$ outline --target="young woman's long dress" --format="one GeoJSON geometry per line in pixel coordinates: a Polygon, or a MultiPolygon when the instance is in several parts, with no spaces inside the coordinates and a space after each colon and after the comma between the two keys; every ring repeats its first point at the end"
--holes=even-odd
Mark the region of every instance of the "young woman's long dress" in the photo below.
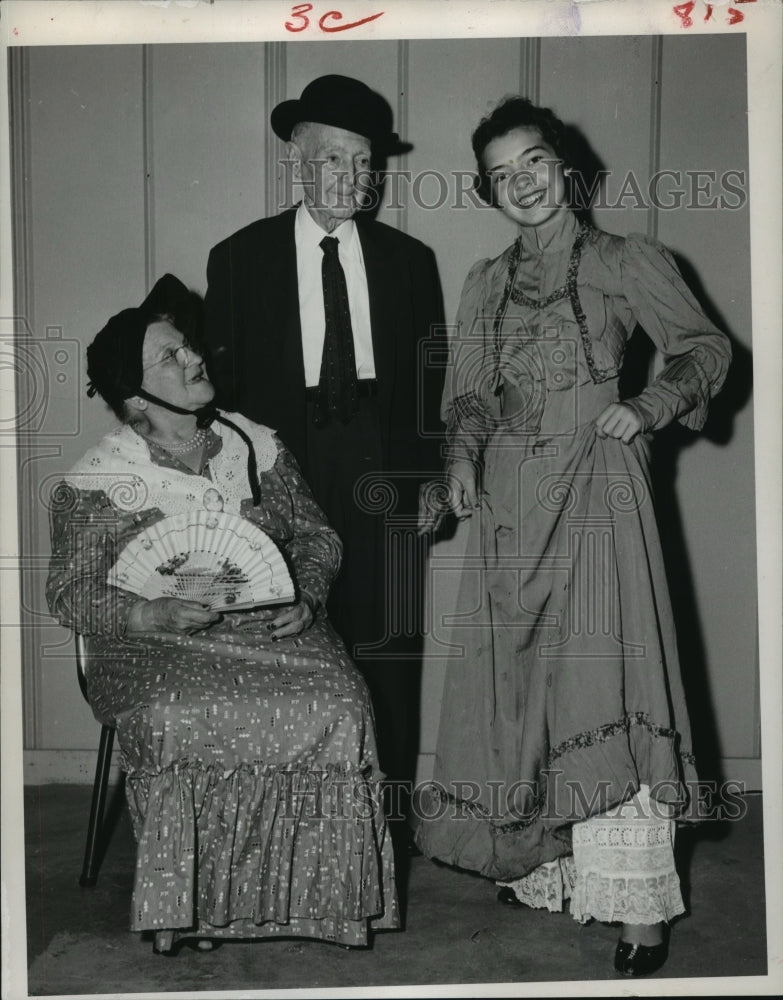
{"type": "Polygon", "coordinates": [[[729,340],[706,319],[663,246],[643,237],[620,238],[580,225],[570,212],[522,234],[498,259],[477,263],[467,277],[460,306],[443,409],[452,457],[483,466],[481,506],[470,519],[469,553],[481,552],[464,570],[452,638],[459,648],[448,660],[432,787],[422,795],[417,841],[425,854],[497,879],[516,879],[571,851],[571,825],[631,798],[645,783],[653,800],[683,807],[695,772],[671,611],[650,491],[647,433],[676,418],[693,429],[702,426],[709,398],[722,384],[730,358],[729,340]],[[593,420],[618,396],[618,376],[625,344],[638,321],[667,359],[654,384],[628,402],[641,417],[644,431],[630,445],[598,436],[593,420]]]}
{"type": "Polygon", "coordinates": [[[226,613],[218,624],[193,635],[153,634],[131,639],[124,635],[129,609],[139,598],[106,585],[109,569],[128,540],[163,516],[213,504],[219,492],[224,509],[252,520],[283,547],[301,589],[323,604],[340,559],[340,542],[323,518],[293,460],[267,430],[235,416],[256,445],[262,502],[256,509],[247,498],[246,444],[231,430],[220,425],[210,432],[208,475],[198,475],[125,427],[106,436],[72,471],[54,501],[53,554],[48,589],[50,608],[63,624],[87,636],[89,697],[96,718],[116,725],[129,805],[138,844],[131,929],[155,931],[160,949],[182,936],[250,938],[295,935],[364,946],[369,929],[397,927],[398,918],[390,837],[378,804],[380,778],[368,689],[323,612],[300,636],[272,641],[266,625],[279,609],[226,613]]]}

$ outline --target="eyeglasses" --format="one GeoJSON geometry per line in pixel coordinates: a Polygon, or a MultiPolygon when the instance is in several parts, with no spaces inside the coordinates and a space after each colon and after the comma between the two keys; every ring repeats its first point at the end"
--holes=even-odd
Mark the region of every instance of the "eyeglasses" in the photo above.
{"type": "Polygon", "coordinates": [[[146,371],[158,365],[168,363],[175,362],[184,369],[188,367],[196,357],[195,352],[185,344],[175,347],[169,348],[159,360],[141,370],[146,371]]]}

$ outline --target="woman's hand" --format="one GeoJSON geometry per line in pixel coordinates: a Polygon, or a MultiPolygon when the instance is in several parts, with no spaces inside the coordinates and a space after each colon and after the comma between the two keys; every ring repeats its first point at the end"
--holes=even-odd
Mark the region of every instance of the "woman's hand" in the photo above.
{"type": "Polygon", "coordinates": [[[420,486],[417,523],[417,531],[419,535],[423,535],[437,532],[446,514],[450,508],[448,504],[449,494],[449,489],[444,478],[429,480],[420,486]]]}
{"type": "Polygon", "coordinates": [[[418,524],[417,529],[419,535],[435,532],[439,529],[445,515],[451,510],[460,520],[469,517],[479,506],[475,466],[469,461],[459,461],[451,464],[443,478],[429,481],[421,486],[419,493],[418,524]]]}
{"type": "Polygon", "coordinates": [[[271,638],[276,641],[281,638],[295,636],[306,630],[313,622],[315,615],[315,602],[309,595],[302,593],[299,601],[295,604],[286,608],[266,625],[267,629],[272,633],[271,638]]]}
{"type": "Polygon", "coordinates": [[[448,505],[458,519],[468,518],[480,506],[478,498],[476,469],[473,463],[466,461],[457,461],[452,464],[447,471],[448,488],[448,505]]]}
{"type": "Polygon", "coordinates": [[[126,631],[128,635],[140,635],[157,632],[180,632],[191,634],[206,628],[221,619],[221,613],[211,610],[198,602],[164,597],[147,601],[141,601],[132,608],[128,619],[126,631]]]}
{"type": "Polygon", "coordinates": [[[622,403],[612,403],[595,420],[596,431],[600,437],[613,437],[628,445],[642,429],[642,421],[633,408],[622,403]]]}

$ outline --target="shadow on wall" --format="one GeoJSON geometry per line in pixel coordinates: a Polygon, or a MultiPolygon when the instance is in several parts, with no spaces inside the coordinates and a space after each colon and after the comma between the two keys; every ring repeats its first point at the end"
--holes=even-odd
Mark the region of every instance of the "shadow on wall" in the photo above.
{"type": "Polygon", "coordinates": [[[710,319],[730,337],[733,359],[723,388],[712,402],[705,427],[699,432],[693,432],[675,422],[654,436],[652,451],[651,471],[660,534],[677,632],[686,702],[689,706],[695,753],[700,779],[721,782],[728,776],[721,773],[721,746],[715,722],[714,702],[711,695],[703,632],[676,490],[677,471],[680,455],[688,449],[698,437],[705,437],[716,445],[726,445],[733,437],[735,416],[749,403],[753,385],[752,352],[732,335],[725,319],[706,293],[692,265],[677,254],[678,265],[686,282],[710,319]]]}
{"type": "MultiPolygon", "coordinates": [[[[695,268],[687,259],[675,254],[676,261],[686,283],[712,322],[729,336],[733,352],[733,360],[724,386],[711,405],[707,421],[701,432],[692,432],[676,422],[653,435],[651,471],[657,519],[677,633],[686,703],[689,707],[694,748],[700,779],[721,781],[726,777],[721,772],[721,749],[710,685],[702,625],[676,488],[679,457],[701,436],[718,445],[726,445],[733,437],[735,416],[749,403],[752,390],[752,352],[732,335],[725,317],[707,293],[695,268]]],[[[584,202],[589,192],[593,201],[605,183],[606,167],[579,129],[566,125],[564,145],[566,158],[579,178],[579,188],[572,187],[572,203],[579,219],[592,224],[590,205],[584,202]]],[[[626,351],[620,383],[620,395],[623,399],[637,394],[648,384],[654,351],[653,343],[645,336],[633,335],[626,351]]]]}

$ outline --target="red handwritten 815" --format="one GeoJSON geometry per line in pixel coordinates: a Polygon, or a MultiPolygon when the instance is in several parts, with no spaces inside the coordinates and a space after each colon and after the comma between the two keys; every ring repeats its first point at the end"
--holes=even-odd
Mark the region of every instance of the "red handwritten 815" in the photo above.
{"type": "MultiPolygon", "coordinates": [[[[697,3],[691,1],[674,5],[673,10],[674,14],[681,20],[682,27],[689,28],[694,24],[692,15],[697,3]]],[[[730,6],[727,11],[728,15],[728,25],[734,25],[744,20],[744,14],[730,6]]],[[[714,4],[705,1],[706,12],[703,20],[708,21],[713,18],[714,4]]],[[[753,3],[757,0],[733,0],[737,4],[753,3]]]]}
{"type": "MultiPolygon", "coordinates": [[[[331,33],[345,31],[363,25],[376,19],[383,15],[383,11],[349,23],[331,24],[327,22],[333,21],[342,22],[343,14],[336,10],[330,10],[323,14],[317,21],[317,26],[322,32],[331,33]]],[[[314,4],[304,3],[293,6],[291,13],[292,21],[285,21],[285,28],[290,32],[300,32],[305,30],[309,27],[311,22],[308,16],[313,9],[314,4]]]]}

